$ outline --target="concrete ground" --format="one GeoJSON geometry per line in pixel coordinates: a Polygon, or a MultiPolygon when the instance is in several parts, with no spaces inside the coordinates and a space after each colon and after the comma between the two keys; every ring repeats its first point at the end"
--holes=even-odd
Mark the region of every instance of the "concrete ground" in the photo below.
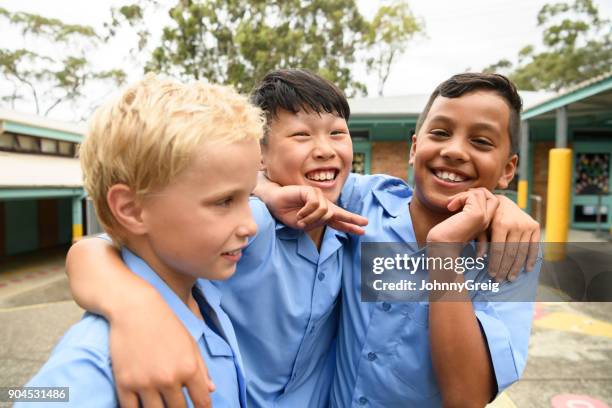
{"type": "MultiPolygon", "coordinates": [[[[577,408],[609,408],[612,403],[612,303],[538,303],[530,340],[528,364],[521,381],[510,387],[490,405],[495,408],[530,407],[577,408]]],[[[45,361],[53,347],[67,328],[79,319],[83,311],[71,300],[64,269],[65,248],[0,266],[0,325],[2,332],[0,339],[0,387],[21,386],[33,375],[45,361]]],[[[581,233],[573,235],[579,241],[586,242],[590,236],[581,233]]],[[[9,406],[7,402],[0,402],[0,407],[9,406]]]]}

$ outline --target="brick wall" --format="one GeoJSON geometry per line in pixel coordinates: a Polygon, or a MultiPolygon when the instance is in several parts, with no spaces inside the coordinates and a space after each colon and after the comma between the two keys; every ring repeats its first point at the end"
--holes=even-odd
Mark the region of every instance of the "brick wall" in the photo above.
{"type": "Polygon", "coordinates": [[[371,174],[381,173],[386,174],[406,180],[408,172],[409,149],[409,145],[407,141],[392,141],[388,142],[372,142],[371,149],[371,174]]]}

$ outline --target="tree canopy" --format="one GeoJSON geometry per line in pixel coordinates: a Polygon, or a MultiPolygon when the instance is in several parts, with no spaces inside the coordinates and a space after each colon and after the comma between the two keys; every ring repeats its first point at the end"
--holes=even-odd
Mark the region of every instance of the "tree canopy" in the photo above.
{"type": "Polygon", "coordinates": [[[0,19],[5,19],[22,35],[24,46],[20,48],[0,47],[0,74],[10,86],[1,88],[0,99],[14,107],[17,101],[31,102],[37,114],[47,115],[60,104],[68,102],[76,103],[85,94],[87,85],[96,81],[110,81],[115,84],[121,84],[125,78],[125,73],[120,69],[102,70],[94,70],[86,55],[98,46],[101,39],[91,26],[64,23],[60,20],[23,12],[12,12],[0,7],[0,19]]]}
{"type": "MultiPolygon", "coordinates": [[[[159,42],[152,50],[145,69],[186,78],[206,78],[211,81],[233,85],[243,92],[249,92],[254,84],[271,69],[300,67],[315,71],[338,85],[350,95],[367,93],[366,87],[351,74],[356,63],[366,63],[369,69],[378,73],[380,90],[384,85],[395,57],[405,51],[406,42],[416,33],[422,30],[422,26],[411,13],[406,3],[397,0],[380,8],[373,20],[369,21],[360,13],[354,0],[179,0],[169,11],[170,23],[163,28],[159,42]]],[[[142,23],[146,18],[147,8],[156,7],[154,0],[142,1],[115,10],[113,27],[118,27],[127,22],[131,27],[139,27],[139,48],[143,49],[151,36],[142,23]]]]}
{"type": "Polygon", "coordinates": [[[576,0],[572,3],[563,2],[544,5],[538,13],[538,26],[543,29],[543,49],[539,50],[533,45],[528,45],[519,51],[516,64],[507,59],[503,59],[485,68],[486,71],[505,73],[523,90],[559,90],[604,73],[610,72],[612,68],[612,25],[610,20],[602,19],[597,8],[591,0],[576,0]]]}

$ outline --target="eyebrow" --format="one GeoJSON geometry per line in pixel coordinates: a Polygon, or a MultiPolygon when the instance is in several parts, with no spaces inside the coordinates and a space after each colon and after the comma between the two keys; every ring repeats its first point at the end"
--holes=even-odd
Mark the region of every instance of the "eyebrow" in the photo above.
{"type": "MultiPolygon", "coordinates": [[[[470,126],[470,130],[477,131],[481,130],[484,131],[488,131],[492,132],[499,133],[499,129],[495,126],[489,123],[485,122],[480,122],[470,126]]],[[[432,123],[437,122],[441,122],[448,125],[454,125],[455,121],[451,117],[443,115],[436,115],[428,122],[432,123]]]]}

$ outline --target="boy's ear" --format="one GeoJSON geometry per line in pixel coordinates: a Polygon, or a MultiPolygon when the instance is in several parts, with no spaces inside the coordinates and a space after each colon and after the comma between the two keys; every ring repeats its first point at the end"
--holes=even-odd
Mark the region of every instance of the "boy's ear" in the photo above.
{"type": "Polygon", "coordinates": [[[507,161],[504,167],[502,174],[499,179],[496,188],[503,189],[507,188],[510,183],[514,177],[516,171],[516,167],[518,162],[518,154],[513,154],[507,161]]]}
{"type": "Polygon", "coordinates": [[[140,201],[134,192],[126,184],[116,184],[111,186],[107,193],[107,201],[109,208],[118,224],[123,228],[132,234],[139,235],[146,233],[146,227],[142,219],[142,209],[140,201]]]}
{"type": "Polygon", "coordinates": [[[409,165],[412,166],[414,165],[414,159],[416,148],[417,138],[415,134],[413,134],[412,137],[412,142],[409,155],[409,165]]]}

